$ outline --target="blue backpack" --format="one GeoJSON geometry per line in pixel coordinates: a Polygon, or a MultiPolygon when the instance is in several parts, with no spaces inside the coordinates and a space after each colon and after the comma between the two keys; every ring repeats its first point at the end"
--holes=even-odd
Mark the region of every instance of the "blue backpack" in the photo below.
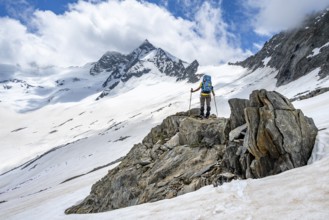
{"type": "Polygon", "coordinates": [[[213,89],[211,80],[211,76],[207,75],[204,75],[203,78],[201,91],[203,92],[201,93],[210,93],[212,90],[213,89]]]}

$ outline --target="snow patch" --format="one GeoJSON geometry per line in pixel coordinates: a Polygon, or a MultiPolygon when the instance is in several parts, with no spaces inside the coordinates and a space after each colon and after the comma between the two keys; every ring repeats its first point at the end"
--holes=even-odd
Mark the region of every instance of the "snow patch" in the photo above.
{"type": "Polygon", "coordinates": [[[319,54],[321,49],[325,47],[329,46],[329,42],[325,44],[319,48],[316,48],[312,50],[312,55],[311,53],[308,57],[307,55],[307,58],[310,58],[318,55],[319,54]]]}
{"type": "Polygon", "coordinates": [[[270,61],[272,57],[267,57],[262,60],[262,61],[265,67],[266,65],[267,67],[268,62],[270,61]]]}
{"type": "Polygon", "coordinates": [[[153,60],[157,52],[156,50],[153,50],[147,54],[143,57],[142,56],[141,60],[146,61],[148,61],[153,60]]]}

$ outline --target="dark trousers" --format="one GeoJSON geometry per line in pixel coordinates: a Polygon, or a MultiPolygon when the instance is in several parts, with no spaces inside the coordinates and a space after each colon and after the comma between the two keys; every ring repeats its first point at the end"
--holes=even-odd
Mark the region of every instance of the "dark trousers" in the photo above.
{"type": "Polygon", "coordinates": [[[201,95],[200,98],[200,115],[203,116],[204,116],[205,104],[205,102],[207,107],[206,112],[206,117],[209,117],[211,108],[210,105],[211,100],[211,96],[209,95],[210,96],[205,96],[201,95]]]}

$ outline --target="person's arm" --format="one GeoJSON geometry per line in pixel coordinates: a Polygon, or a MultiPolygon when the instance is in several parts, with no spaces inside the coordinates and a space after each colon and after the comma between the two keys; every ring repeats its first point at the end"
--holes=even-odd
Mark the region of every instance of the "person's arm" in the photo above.
{"type": "Polygon", "coordinates": [[[192,87],[191,90],[192,93],[200,90],[201,89],[201,85],[196,89],[194,91],[192,87]]]}
{"type": "Polygon", "coordinates": [[[194,90],[193,89],[192,87],[191,89],[191,93],[198,91],[202,88],[202,82],[201,82],[198,88],[194,90]]]}
{"type": "Polygon", "coordinates": [[[212,93],[215,98],[215,93],[213,87],[212,89],[212,93]]]}

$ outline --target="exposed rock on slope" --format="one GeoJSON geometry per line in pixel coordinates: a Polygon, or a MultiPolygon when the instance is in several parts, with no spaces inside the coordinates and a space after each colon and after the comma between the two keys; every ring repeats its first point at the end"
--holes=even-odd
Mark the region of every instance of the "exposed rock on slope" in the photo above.
{"type": "Polygon", "coordinates": [[[251,107],[245,108],[245,115],[247,122],[247,133],[244,139],[244,146],[254,158],[249,167],[246,168],[246,176],[259,178],[278,173],[297,167],[305,165],[311,154],[315,140],[317,130],[312,119],[305,117],[301,111],[295,109],[288,99],[276,92],[269,92],[262,90],[260,91],[254,91],[250,96],[250,101],[251,107]]]}
{"type": "Polygon", "coordinates": [[[134,146],[121,163],[93,186],[90,195],[80,204],[67,209],[65,213],[84,213],[101,212],[177,196],[196,190],[203,186],[211,184],[217,185],[233,179],[251,177],[257,178],[275,174],[297,167],[305,165],[311,153],[317,132],[316,128],[312,120],[304,116],[300,110],[296,110],[288,100],[277,92],[253,91],[249,100],[239,100],[229,101],[232,109],[232,114],[230,119],[212,117],[206,120],[201,120],[194,117],[198,113],[197,109],[192,110],[191,117],[186,113],[178,113],[165,119],[161,124],[152,129],[142,142],[134,146]],[[239,111],[241,114],[244,109],[246,121],[242,120],[239,111]]]}
{"type": "Polygon", "coordinates": [[[244,99],[240,99],[234,98],[235,99],[230,99],[228,102],[230,106],[231,111],[230,120],[230,125],[232,130],[246,123],[246,121],[244,115],[244,109],[249,106],[250,106],[250,104],[249,100],[244,99]]]}
{"type": "Polygon", "coordinates": [[[202,176],[214,168],[222,156],[228,134],[228,120],[215,118],[203,121],[193,118],[189,118],[186,113],[182,113],[166,118],[161,125],[155,127],[151,131],[144,139],[142,143],[135,145],[118,167],[110,171],[108,175],[95,184],[92,188],[92,193],[85,199],[83,203],[67,210],[66,213],[79,213],[100,212],[143,203],[150,202],[172,197],[196,190],[203,186],[211,184],[211,179],[202,176]]]}
{"type": "Polygon", "coordinates": [[[291,102],[293,102],[297,100],[302,100],[314,97],[322,94],[329,91],[329,87],[325,87],[323,88],[316,88],[315,90],[311,91],[307,91],[301,94],[297,94],[295,97],[290,99],[291,102]]]}
{"type": "Polygon", "coordinates": [[[307,19],[301,27],[275,35],[270,41],[265,43],[264,47],[256,54],[248,58],[244,61],[236,63],[251,70],[255,70],[266,65],[276,69],[279,71],[277,77],[277,86],[283,85],[293,81],[320,67],[319,77],[323,78],[328,75],[329,71],[329,7],[328,9],[318,14],[307,19]]]}

